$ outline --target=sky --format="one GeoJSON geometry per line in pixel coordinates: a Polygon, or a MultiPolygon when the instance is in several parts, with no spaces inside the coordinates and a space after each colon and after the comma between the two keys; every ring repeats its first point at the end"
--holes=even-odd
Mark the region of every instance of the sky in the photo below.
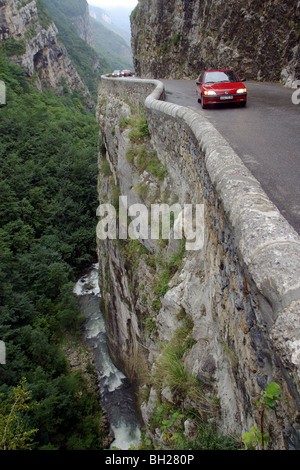
{"type": "Polygon", "coordinates": [[[87,0],[89,4],[100,7],[101,8],[107,9],[118,6],[131,8],[133,9],[137,4],[139,0],[87,0]]]}

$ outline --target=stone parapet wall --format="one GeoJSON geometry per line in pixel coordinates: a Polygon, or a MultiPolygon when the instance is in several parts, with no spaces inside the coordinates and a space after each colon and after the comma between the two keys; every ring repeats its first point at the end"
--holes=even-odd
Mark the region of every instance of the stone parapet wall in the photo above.
{"type": "Polygon", "coordinates": [[[270,382],[275,381],[281,386],[283,400],[274,415],[269,417],[269,428],[278,448],[294,448],[299,445],[300,405],[300,238],[265,194],[260,185],[226,141],[204,117],[187,108],[162,101],[165,92],[162,83],[154,80],[128,79],[114,79],[103,77],[102,84],[108,93],[145,107],[152,144],[163,164],[167,167],[173,188],[181,204],[189,202],[205,204],[205,242],[202,251],[191,255],[180,280],[166,295],[157,318],[160,340],[167,340],[170,336],[170,323],[166,322],[166,317],[173,306],[182,307],[193,320],[195,345],[186,357],[186,364],[192,372],[205,379],[205,375],[209,369],[214,378],[223,413],[221,426],[247,430],[256,418],[253,401],[270,382]]]}
{"type": "Polygon", "coordinates": [[[163,84],[157,80],[150,80],[135,78],[111,78],[106,76],[102,76],[102,83],[109,92],[121,98],[126,98],[126,102],[127,101],[137,107],[144,106],[145,101],[148,96],[151,95],[151,99],[158,100],[163,100],[165,96],[165,92],[163,84]]]}

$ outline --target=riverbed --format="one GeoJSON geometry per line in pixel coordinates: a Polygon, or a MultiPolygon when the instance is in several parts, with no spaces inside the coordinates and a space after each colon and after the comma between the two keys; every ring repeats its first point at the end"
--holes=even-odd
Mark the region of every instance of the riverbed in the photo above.
{"type": "Polygon", "coordinates": [[[101,405],[107,416],[110,426],[110,430],[114,437],[111,448],[117,448],[123,450],[127,450],[132,446],[136,447],[139,443],[141,435],[136,407],[134,399],[134,393],[128,380],[124,374],[116,368],[111,359],[108,351],[106,339],[105,321],[100,308],[100,302],[101,294],[98,282],[98,264],[93,264],[89,270],[77,281],[74,288],[74,292],[78,297],[81,312],[85,317],[83,332],[84,339],[87,345],[92,352],[95,368],[97,373],[101,405]]]}

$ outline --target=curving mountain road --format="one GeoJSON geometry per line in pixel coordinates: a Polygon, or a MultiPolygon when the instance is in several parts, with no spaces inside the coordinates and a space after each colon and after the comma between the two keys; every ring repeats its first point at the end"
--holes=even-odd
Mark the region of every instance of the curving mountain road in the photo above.
{"type": "Polygon", "coordinates": [[[216,106],[202,111],[201,105],[197,102],[195,81],[185,80],[161,80],[165,85],[167,101],[185,106],[204,115],[224,137],[260,183],[268,196],[298,233],[300,234],[300,105],[292,104],[292,95],[295,90],[288,89],[276,84],[251,82],[246,82],[248,93],[247,108],[240,108],[235,105],[226,105],[216,106]]]}

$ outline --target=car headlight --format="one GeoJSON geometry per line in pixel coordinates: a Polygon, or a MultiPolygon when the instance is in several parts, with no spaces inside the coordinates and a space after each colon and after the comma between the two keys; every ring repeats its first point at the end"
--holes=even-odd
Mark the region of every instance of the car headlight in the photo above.
{"type": "Polygon", "coordinates": [[[247,91],[247,89],[245,88],[241,88],[237,90],[238,95],[239,94],[248,92],[247,91]]]}
{"type": "Polygon", "coordinates": [[[211,95],[216,95],[215,91],[211,90],[205,90],[204,93],[204,95],[208,95],[206,96],[210,95],[213,96],[211,95]]]}

